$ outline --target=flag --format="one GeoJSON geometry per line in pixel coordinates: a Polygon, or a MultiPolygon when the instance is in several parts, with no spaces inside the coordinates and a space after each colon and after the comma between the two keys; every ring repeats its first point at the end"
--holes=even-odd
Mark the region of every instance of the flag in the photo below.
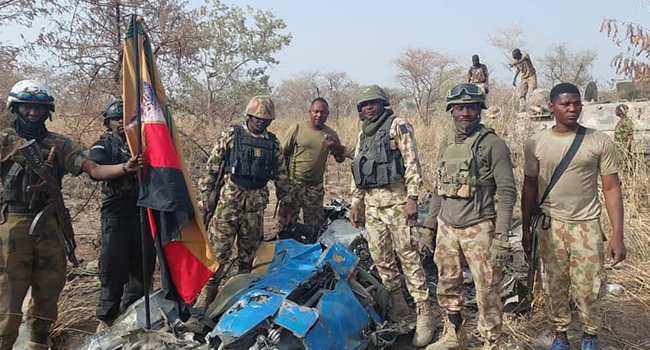
{"type": "Polygon", "coordinates": [[[187,304],[191,304],[207,281],[219,267],[212,253],[197,205],[194,189],[186,168],[182,150],[165,97],[164,88],[157,68],[149,38],[143,27],[142,19],[138,16],[131,24],[126,34],[123,55],[123,84],[124,122],[128,143],[132,154],[137,154],[138,146],[138,131],[136,111],[136,103],[141,105],[141,134],[142,150],[148,161],[148,167],[144,170],[138,205],[147,208],[148,217],[160,264],[163,287],[171,293],[171,297],[178,297],[187,304]],[[136,96],[136,84],[140,84],[140,96],[136,96]],[[136,57],[134,43],[139,43],[136,57]],[[139,75],[136,71],[136,63],[139,68],[139,75]]]}

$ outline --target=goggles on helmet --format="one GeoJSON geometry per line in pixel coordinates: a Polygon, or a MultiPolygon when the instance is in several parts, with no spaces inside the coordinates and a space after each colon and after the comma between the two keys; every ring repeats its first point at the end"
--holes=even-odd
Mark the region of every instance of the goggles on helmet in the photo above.
{"type": "Polygon", "coordinates": [[[462,95],[463,93],[472,96],[478,96],[483,97],[483,93],[481,89],[477,86],[473,84],[459,84],[450,89],[448,93],[447,100],[455,99],[457,97],[462,95]]]}
{"type": "Polygon", "coordinates": [[[14,93],[10,93],[10,95],[17,98],[21,100],[29,101],[44,102],[52,102],[53,100],[52,96],[50,96],[46,93],[42,92],[33,93],[26,91],[21,91],[14,93]]]}

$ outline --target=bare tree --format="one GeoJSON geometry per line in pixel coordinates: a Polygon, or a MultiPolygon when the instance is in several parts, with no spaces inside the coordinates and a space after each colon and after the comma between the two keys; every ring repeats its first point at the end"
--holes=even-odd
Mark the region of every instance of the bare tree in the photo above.
{"type": "Polygon", "coordinates": [[[650,59],[650,31],[640,24],[613,19],[604,19],[601,25],[600,32],[605,32],[618,47],[623,46],[624,50],[616,55],[612,60],[611,64],[616,70],[617,74],[622,74],[629,78],[641,81],[650,82],[650,65],[648,60],[650,59]]]}
{"type": "Polygon", "coordinates": [[[525,51],[527,44],[524,33],[519,25],[511,25],[513,26],[502,28],[498,28],[493,32],[488,34],[488,41],[501,53],[503,66],[508,69],[513,69],[508,65],[512,59],[512,51],[517,48],[525,51]]]}
{"type": "Polygon", "coordinates": [[[567,82],[572,83],[578,86],[585,86],[589,81],[593,80],[591,73],[597,54],[593,49],[577,50],[573,50],[569,48],[564,44],[558,44],[549,49],[541,62],[541,75],[551,86],[561,82],[567,82]]]}
{"type": "Polygon", "coordinates": [[[402,56],[395,61],[398,71],[396,77],[399,83],[409,94],[415,104],[416,110],[420,118],[427,121],[431,115],[433,103],[444,98],[444,89],[448,82],[458,78],[460,68],[457,63],[456,59],[444,53],[437,52],[429,49],[415,48],[407,48],[402,56]]]}

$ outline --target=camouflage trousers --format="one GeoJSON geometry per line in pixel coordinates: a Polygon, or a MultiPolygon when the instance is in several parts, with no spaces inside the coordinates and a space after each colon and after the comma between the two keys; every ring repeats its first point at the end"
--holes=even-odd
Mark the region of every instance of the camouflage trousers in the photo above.
{"type": "Polygon", "coordinates": [[[519,108],[520,112],[526,112],[526,95],[531,96],[533,91],[537,88],[537,79],[536,74],[532,76],[524,79],[524,78],[521,79],[519,87],[519,108]]]}
{"type": "Polygon", "coordinates": [[[49,218],[42,233],[34,236],[27,235],[34,215],[6,213],[5,217],[6,221],[0,225],[0,350],[10,350],[17,338],[22,319],[22,309],[23,301],[30,286],[32,290],[32,296],[26,316],[26,321],[31,331],[30,340],[35,343],[46,344],[51,325],[58,318],[58,299],[66,281],[66,257],[64,244],[54,217],[49,218]]]}
{"type": "Polygon", "coordinates": [[[404,204],[391,205],[393,206],[378,207],[367,206],[365,212],[367,236],[370,253],[377,268],[382,281],[389,291],[394,291],[401,288],[396,256],[399,258],[405,278],[408,290],[416,302],[428,301],[428,289],[424,273],[421,266],[418,248],[419,235],[416,229],[408,226],[403,216],[404,210],[404,204]]]}
{"type": "Polygon", "coordinates": [[[503,276],[501,269],[494,268],[490,260],[489,250],[494,234],[494,224],[492,220],[486,220],[470,226],[461,228],[455,228],[438,219],[438,231],[434,256],[434,262],[438,268],[439,278],[437,293],[439,304],[449,313],[460,313],[462,308],[463,266],[466,261],[470,269],[476,289],[476,297],[479,311],[478,326],[479,333],[486,340],[495,340],[501,337],[502,315],[502,305],[500,299],[500,283],[503,276]]]}
{"type": "MultiPolygon", "coordinates": [[[[281,202],[280,207],[290,206],[299,214],[298,210],[302,210],[303,222],[306,225],[310,227],[313,237],[315,237],[324,221],[324,212],[323,208],[324,194],[324,188],[322,183],[317,185],[310,185],[300,182],[294,180],[293,185],[295,203],[289,203],[281,202]]],[[[292,224],[297,222],[298,216],[294,215],[292,219],[292,224]]]]}
{"type": "Polygon", "coordinates": [[[237,209],[226,200],[219,200],[209,227],[209,239],[217,259],[222,267],[228,261],[232,253],[232,249],[236,238],[238,257],[239,273],[245,273],[250,272],[255,252],[263,236],[264,222],[264,208],[260,209],[248,211],[245,205],[238,205],[237,209]]]}
{"type": "Polygon", "coordinates": [[[539,253],[544,265],[544,283],[548,295],[547,306],[547,311],[550,322],[556,331],[561,332],[567,331],[571,321],[570,292],[571,288],[577,305],[579,319],[583,332],[590,334],[597,334],[600,324],[600,299],[604,292],[606,284],[606,274],[603,265],[604,257],[602,233],[599,219],[580,223],[568,223],[557,220],[551,218],[549,229],[543,230],[539,237],[540,246],[539,253]]]}

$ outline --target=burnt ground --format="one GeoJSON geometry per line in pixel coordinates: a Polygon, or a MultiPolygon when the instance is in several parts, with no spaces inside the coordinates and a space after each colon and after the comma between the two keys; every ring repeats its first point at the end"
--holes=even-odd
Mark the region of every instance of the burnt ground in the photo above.
{"type": "MultiPolygon", "coordinates": [[[[84,184],[76,184],[66,189],[66,202],[73,216],[78,246],[76,255],[83,260],[80,268],[69,268],[67,284],[61,296],[59,320],[53,330],[54,349],[75,349],[87,335],[94,334],[98,322],[93,318],[99,294],[99,283],[96,265],[99,251],[100,223],[99,205],[96,192],[92,197],[94,183],[84,178],[84,184]]],[[[606,295],[602,304],[603,316],[602,328],[600,334],[602,350],[650,350],[650,301],[643,298],[623,295],[621,296],[606,295]]],[[[520,318],[506,319],[504,323],[504,349],[547,349],[553,339],[543,310],[536,310],[531,320],[520,318]]],[[[338,177],[335,170],[328,180],[328,197],[347,198],[348,183],[342,183],[343,176],[338,177]]],[[[275,205],[274,194],[265,214],[265,232],[276,232],[277,228],[272,216],[275,205]]],[[[569,334],[574,349],[579,349],[581,335],[577,321],[577,315],[574,310],[574,321],[569,334]]],[[[400,337],[390,349],[397,350],[410,350],[417,349],[410,345],[412,334],[400,337]]],[[[435,273],[433,264],[425,263],[425,268],[428,272],[432,296],[435,304],[435,273]]],[[[476,329],[475,309],[469,307],[465,312],[469,330],[476,329]]],[[[480,348],[481,344],[473,333],[470,337],[470,346],[480,348]]],[[[436,338],[442,329],[442,321],[439,316],[436,328],[436,338]]],[[[154,282],[154,288],[160,287],[157,277],[154,282]]],[[[441,310],[437,308],[437,314],[441,315],[441,310]]],[[[465,296],[471,299],[471,292],[465,296]]]]}

